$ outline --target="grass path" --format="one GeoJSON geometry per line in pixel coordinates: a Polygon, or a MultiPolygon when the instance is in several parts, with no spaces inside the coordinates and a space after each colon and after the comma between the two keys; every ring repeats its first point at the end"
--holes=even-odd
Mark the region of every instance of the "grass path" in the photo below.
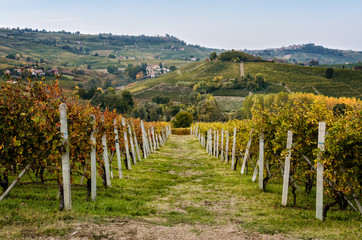
{"type": "Polygon", "coordinates": [[[244,63],[240,63],[240,76],[243,77],[244,75],[244,63]]]}
{"type": "Polygon", "coordinates": [[[131,171],[124,171],[124,179],[112,179],[112,189],[104,190],[99,183],[97,202],[84,202],[85,191],[84,186],[75,185],[72,189],[73,210],[69,212],[57,212],[56,190],[51,186],[47,187],[29,184],[18,187],[4,203],[0,205],[0,238],[30,238],[47,239],[52,237],[68,239],[266,239],[318,238],[323,239],[356,239],[361,236],[360,219],[353,213],[330,213],[330,217],[322,223],[314,218],[313,203],[303,202],[300,207],[281,207],[281,185],[270,183],[266,192],[260,192],[256,183],[250,181],[251,175],[241,176],[239,172],[230,172],[230,166],[213,157],[209,157],[193,136],[170,136],[168,143],[157,152],[133,167],[131,171]]]}

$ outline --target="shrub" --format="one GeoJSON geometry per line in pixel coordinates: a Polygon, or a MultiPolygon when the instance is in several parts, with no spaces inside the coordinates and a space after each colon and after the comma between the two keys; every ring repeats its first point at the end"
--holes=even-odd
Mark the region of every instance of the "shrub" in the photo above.
{"type": "Polygon", "coordinates": [[[333,68],[327,68],[326,70],[325,77],[328,78],[333,78],[334,72],[333,68]]]}
{"type": "Polygon", "coordinates": [[[190,135],[190,128],[172,128],[172,134],[175,135],[190,135]]]}
{"type": "Polygon", "coordinates": [[[183,111],[178,113],[177,113],[174,120],[172,121],[173,127],[177,128],[181,128],[190,127],[192,123],[193,119],[193,117],[190,113],[183,111]]]}

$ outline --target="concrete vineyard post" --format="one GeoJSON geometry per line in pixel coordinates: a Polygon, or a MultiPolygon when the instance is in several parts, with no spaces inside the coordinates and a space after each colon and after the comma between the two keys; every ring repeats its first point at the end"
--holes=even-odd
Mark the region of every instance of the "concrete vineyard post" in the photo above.
{"type": "MultiPolygon", "coordinates": [[[[323,176],[324,168],[321,162],[321,158],[319,153],[318,157],[317,166],[317,172],[316,193],[316,218],[320,220],[323,220],[323,180],[324,182],[323,176]]],[[[321,152],[325,150],[325,139],[326,123],[324,122],[319,122],[318,143],[318,147],[321,152]]]]}
{"type": "Polygon", "coordinates": [[[210,145],[211,149],[210,150],[211,156],[214,156],[214,134],[212,129],[210,129],[210,137],[211,135],[210,141],[210,145]]]}
{"type": "Polygon", "coordinates": [[[258,172],[259,159],[258,159],[255,167],[254,170],[252,178],[252,181],[255,182],[256,180],[256,179],[258,172]]]}
{"type": "Polygon", "coordinates": [[[224,129],[222,129],[221,134],[221,153],[220,158],[222,162],[224,158],[224,129]]]}
{"type": "Polygon", "coordinates": [[[217,131],[216,147],[216,157],[220,156],[219,155],[219,131],[217,131]]]}
{"type": "Polygon", "coordinates": [[[245,170],[246,164],[248,160],[250,154],[249,150],[250,152],[251,141],[252,143],[252,138],[253,128],[250,132],[250,136],[248,141],[247,146],[244,157],[242,166],[241,170],[241,174],[244,174],[245,170]]]}
{"type": "Polygon", "coordinates": [[[141,120],[141,129],[142,133],[143,147],[144,158],[147,159],[148,154],[147,137],[145,137],[146,132],[145,134],[145,132],[143,120],[141,120]]]}
{"type": "Polygon", "coordinates": [[[59,107],[60,121],[61,127],[60,125],[60,130],[63,137],[62,139],[62,143],[65,148],[65,152],[62,155],[62,166],[63,184],[64,206],[65,210],[70,210],[72,209],[71,198],[71,190],[70,175],[69,154],[69,147],[67,119],[67,107],[65,103],[62,103],[59,107]]]}
{"type": "Polygon", "coordinates": [[[114,129],[115,139],[115,143],[116,151],[117,161],[119,176],[120,180],[122,177],[122,171],[121,160],[121,156],[119,142],[119,138],[118,134],[117,123],[116,119],[114,119],[114,129]]]}
{"type": "Polygon", "coordinates": [[[213,156],[216,157],[216,131],[214,128],[214,137],[213,141],[214,145],[213,143],[214,148],[213,152],[213,156]]]}
{"type": "Polygon", "coordinates": [[[129,151],[128,140],[127,133],[125,127],[126,127],[125,120],[126,119],[122,118],[122,125],[124,129],[123,134],[124,132],[124,139],[125,147],[127,162],[127,167],[130,171],[131,169],[130,155],[129,151]]]}
{"type": "Polygon", "coordinates": [[[228,156],[229,150],[229,134],[227,129],[226,134],[226,138],[225,153],[225,162],[228,162],[229,161],[228,157],[230,156],[228,156]]]}
{"type": "Polygon", "coordinates": [[[160,144],[158,136],[158,134],[155,134],[156,143],[158,150],[160,148],[160,144]]]}
{"type": "Polygon", "coordinates": [[[209,151],[208,149],[209,155],[212,155],[212,131],[213,130],[209,129],[209,141],[208,139],[209,143],[208,147],[209,145],[209,151]]]}
{"type": "Polygon", "coordinates": [[[159,139],[159,141],[162,147],[164,144],[163,139],[162,139],[161,135],[158,135],[159,139]]]}
{"type": "Polygon", "coordinates": [[[151,130],[151,135],[153,143],[154,151],[158,150],[157,149],[156,142],[155,143],[154,129],[152,125],[151,130]]]}
{"type": "Polygon", "coordinates": [[[284,173],[283,180],[283,186],[282,201],[282,205],[285,206],[287,205],[288,192],[289,184],[290,163],[291,151],[292,142],[292,138],[293,134],[292,131],[288,131],[287,138],[287,145],[286,147],[288,152],[285,161],[284,173]]]}
{"type": "Polygon", "coordinates": [[[207,131],[207,135],[206,138],[207,136],[206,143],[206,152],[209,153],[209,131],[207,131]]]}
{"type": "Polygon", "coordinates": [[[132,120],[130,120],[132,127],[134,139],[134,144],[135,142],[136,150],[135,148],[139,161],[141,162],[142,160],[140,155],[140,151],[137,139],[136,130],[134,126],[134,124],[132,120]]]}
{"type": "Polygon", "coordinates": [[[259,155],[259,186],[260,190],[263,190],[263,186],[264,170],[264,134],[262,131],[260,134],[259,155]]]}
{"type": "Polygon", "coordinates": [[[96,189],[97,183],[96,179],[97,175],[96,164],[96,141],[95,134],[96,130],[94,125],[95,121],[95,116],[93,115],[91,115],[92,120],[93,124],[93,130],[90,138],[92,146],[91,151],[91,198],[94,202],[96,199],[96,189]]]}
{"type": "Polygon", "coordinates": [[[231,169],[231,170],[235,170],[235,155],[236,139],[236,128],[234,128],[233,140],[232,153],[231,169]]]}
{"type": "Polygon", "coordinates": [[[111,187],[110,168],[109,163],[108,151],[107,146],[107,142],[106,135],[104,132],[102,136],[103,155],[104,164],[106,177],[106,183],[108,187],[111,187]]]}
{"type": "Polygon", "coordinates": [[[152,145],[152,141],[150,131],[148,128],[148,140],[150,144],[151,153],[152,152],[156,151],[154,150],[154,146],[152,145]]]}
{"type": "Polygon", "coordinates": [[[135,149],[134,142],[130,125],[127,123],[129,135],[129,140],[131,145],[132,159],[133,164],[135,165],[137,164],[136,155],[135,149]]]}

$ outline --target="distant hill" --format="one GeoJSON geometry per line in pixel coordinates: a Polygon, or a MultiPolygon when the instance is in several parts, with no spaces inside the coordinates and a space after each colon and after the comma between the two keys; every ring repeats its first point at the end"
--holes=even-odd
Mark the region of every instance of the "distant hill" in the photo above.
{"type": "Polygon", "coordinates": [[[120,67],[127,67],[128,64],[138,64],[141,62],[148,62],[151,64],[157,64],[166,60],[174,60],[174,65],[181,66],[186,64],[191,61],[203,60],[205,57],[209,57],[211,52],[215,51],[219,53],[221,50],[202,47],[197,45],[190,45],[175,37],[167,34],[164,36],[144,36],[146,35],[135,36],[104,34],[91,35],[87,34],[82,34],[78,32],[72,33],[64,31],[54,32],[50,32],[45,30],[21,29],[16,29],[0,28],[0,56],[1,62],[5,64],[4,58],[9,55],[17,55],[16,61],[8,61],[9,65],[20,65],[33,62],[41,62],[50,65],[58,65],[66,67],[71,67],[86,68],[89,64],[92,69],[104,69],[110,64],[116,64],[120,67]]]}
{"type": "Polygon", "coordinates": [[[244,50],[245,52],[262,57],[264,59],[269,59],[271,60],[275,58],[284,60],[290,63],[307,63],[313,60],[317,60],[321,64],[335,64],[356,63],[362,60],[362,51],[343,50],[333,49],[326,48],[322,46],[318,46],[312,43],[308,43],[310,44],[291,45],[287,47],[276,48],[260,50],[244,50]]]}

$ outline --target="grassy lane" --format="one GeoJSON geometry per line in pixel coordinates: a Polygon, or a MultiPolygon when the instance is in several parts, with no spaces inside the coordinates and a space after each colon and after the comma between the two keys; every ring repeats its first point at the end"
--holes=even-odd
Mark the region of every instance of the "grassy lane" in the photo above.
{"type": "MultiPolygon", "coordinates": [[[[327,220],[323,222],[315,220],[313,207],[314,202],[307,202],[303,196],[297,202],[298,207],[281,207],[281,185],[270,183],[267,192],[260,192],[256,183],[250,181],[251,175],[241,176],[239,172],[230,172],[230,166],[213,157],[209,157],[193,136],[171,136],[166,145],[155,154],[133,167],[131,171],[124,171],[124,180],[112,179],[112,189],[104,190],[99,182],[97,202],[84,202],[86,188],[78,184],[72,188],[73,211],[60,213],[57,209],[58,204],[56,186],[49,183],[17,186],[6,200],[0,204],[0,238],[32,238],[50,236],[69,238],[73,236],[97,239],[114,237],[116,239],[181,239],[213,239],[227,237],[227,239],[288,239],[292,238],[347,239],[357,239],[361,237],[361,218],[353,212],[330,212],[327,220]]],[[[74,182],[79,184],[79,178],[75,178],[74,182]]]]}

